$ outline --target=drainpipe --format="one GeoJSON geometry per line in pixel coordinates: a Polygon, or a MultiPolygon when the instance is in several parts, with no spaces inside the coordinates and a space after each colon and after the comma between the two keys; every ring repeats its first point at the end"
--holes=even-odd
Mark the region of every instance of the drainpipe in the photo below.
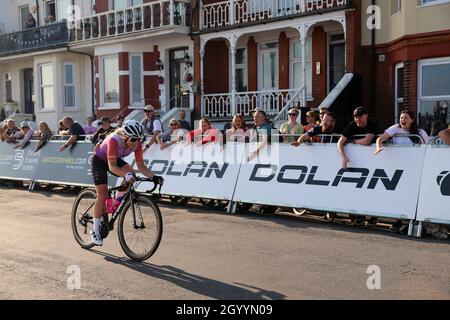
{"type": "Polygon", "coordinates": [[[36,9],[37,27],[41,26],[40,25],[40,20],[39,5],[39,0],[37,0],[35,1],[36,9]]]}
{"type": "Polygon", "coordinates": [[[92,117],[95,118],[95,83],[94,64],[94,55],[88,53],[73,51],[68,47],[67,46],[66,50],[71,53],[77,54],[84,55],[89,57],[91,62],[91,78],[92,76],[91,82],[92,102],[92,117]]]}
{"type": "MultiPolygon", "coordinates": [[[[372,112],[374,118],[376,115],[376,87],[377,89],[376,82],[377,69],[376,65],[377,63],[376,54],[376,28],[372,28],[371,43],[371,78],[370,109],[372,112]]],[[[372,6],[376,6],[376,0],[372,0],[372,6]]]]}

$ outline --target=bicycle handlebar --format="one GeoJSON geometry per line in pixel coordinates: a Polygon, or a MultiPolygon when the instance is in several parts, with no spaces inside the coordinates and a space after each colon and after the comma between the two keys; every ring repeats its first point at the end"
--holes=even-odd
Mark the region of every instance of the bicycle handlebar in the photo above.
{"type": "Polygon", "coordinates": [[[135,177],[135,181],[138,182],[153,182],[154,184],[153,188],[151,190],[147,190],[146,193],[151,193],[161,184],[156,183],[152,178],[144,177],[146,178],[140,177],[135,177]]]}

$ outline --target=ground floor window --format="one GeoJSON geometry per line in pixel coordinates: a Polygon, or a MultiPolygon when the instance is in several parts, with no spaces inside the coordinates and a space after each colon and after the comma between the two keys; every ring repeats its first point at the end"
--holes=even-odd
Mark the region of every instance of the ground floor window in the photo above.
{"type": "Polygon", "coordinates": [[[40,108],[44,110],[54,110],[54,92],[53,69],[53,65],[50,63],[47,64],[43,64],[39,65],[39,73],[40,95],[40,108]]]}
{"type": "Polygon", "coordinates": [[[399,122],[399,118],[400,114],[404,107],[404,86],[403,88],[404,82],[404,63],[400,63],[395,66],[395,123],[399,122]]]}
{"type": "MultiPolygon", "coordinates": [[[[292,88],[299,88],[303,87],[302,66],[302,62],[303,58],[302,56],[301,41],[297,40],[292,42],[291,47],[291,55],[290,53],[291,61],[291,70],[290,74],[291,74],[290,80],[292,88]]],[[[312,42],[312,38],[308,38],[306,42],[306,55],[305,59],[306,67],[306,76],[307,96],[312,98],[312,42]]]]}
{"type": "Polygon", "coordinates": [[[5,83],[4,81],[5,89],[5,101],[12,101],[12,78],[10,73],[6,73],[5,76],[5,83]]]}
{"type": "Polygon", "coordinates": [[[119,103],[120,99],[119,78],[119,64],[117,54],[112,56],[106,56],[102,58],[101,71],[101,75],[102,79],[101,83],[101,87],[102,107],[113,107],[120,107],[119,103]]]}
{"type": "Polygon", "coordinates": [[[446,58],[430,59],[419,61],[418,70],[418,100],[419,120],[420,126],[430,132],[432,136],[438,135],[439,131],[449,126],[450,120],[449,108],[450,102],[450,57],[444,57],[446,58]]]}

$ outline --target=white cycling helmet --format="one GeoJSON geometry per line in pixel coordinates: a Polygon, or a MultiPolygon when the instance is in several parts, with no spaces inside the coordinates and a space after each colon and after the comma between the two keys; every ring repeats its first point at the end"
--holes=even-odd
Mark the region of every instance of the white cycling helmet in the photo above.
{"type": "Polygon", "coordinates": [[[123,129],[125,133],[129,138],[133,138],[140,139],[144,136],[144,130],[141,124],[134,120],[126,120],[123,125],[123,129]]]}

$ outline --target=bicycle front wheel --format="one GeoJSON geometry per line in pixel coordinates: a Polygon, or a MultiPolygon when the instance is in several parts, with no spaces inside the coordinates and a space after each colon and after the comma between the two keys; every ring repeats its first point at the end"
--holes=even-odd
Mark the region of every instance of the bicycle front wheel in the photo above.
{"type": "Polygon", "coordinates": [[[157,205],[151,200],[143,196],[138,196],[132,206],[130,199],[125,205],[120,215],[118,223],[118,235],[120,244],[123,250],[128,257],[135,261],[142,261],[151,257],[157,250],[161,240],[163,231],[163,225],[161,213],[157,205]]]}

